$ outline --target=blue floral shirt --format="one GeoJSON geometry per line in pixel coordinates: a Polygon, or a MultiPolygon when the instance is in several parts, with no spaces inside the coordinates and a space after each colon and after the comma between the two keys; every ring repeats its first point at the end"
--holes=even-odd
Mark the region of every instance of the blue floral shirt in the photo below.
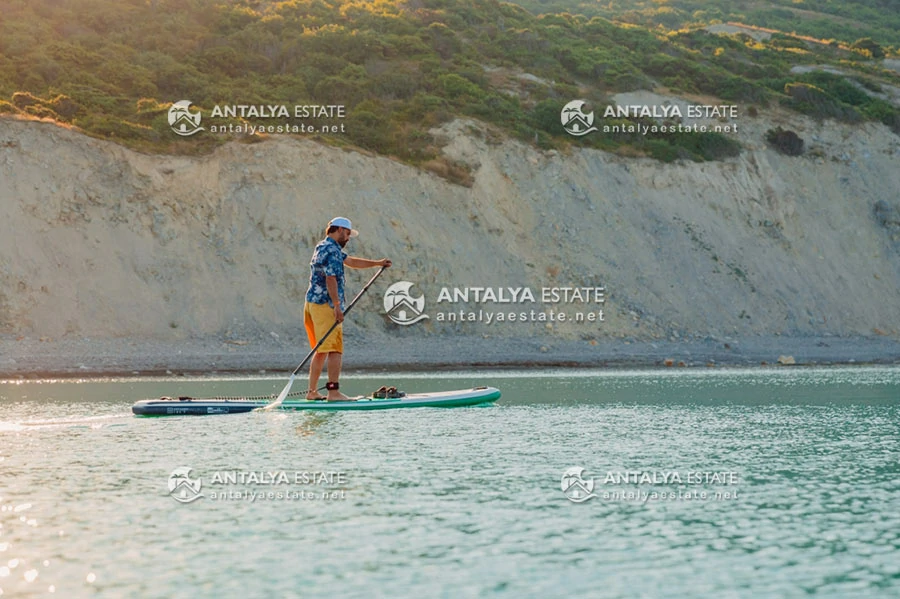
{"type": "Polygon", "coordinates": [[[344,291],[344,261],[349,255],[342,250],[339,244],[330,237],[326,237],[315,248],[310,264],[311,271],[309,288],[305,300],[310,303],[333,305],[328,293],[326,285],[326,276],[334,276],[337,280],[338,293],[342,310],[345,304],[344,291]]]}

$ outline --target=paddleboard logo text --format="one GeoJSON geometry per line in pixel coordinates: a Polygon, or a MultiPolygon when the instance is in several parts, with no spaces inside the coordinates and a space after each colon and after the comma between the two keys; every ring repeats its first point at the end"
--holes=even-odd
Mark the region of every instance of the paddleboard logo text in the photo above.
{"type": "Polygon", "coordinates": [[[593,478],[584,479],[582,476],[585,469],[581,467],[570,467],[564,473],[561,479],[561,488],[566,498],[575,503],[581,503],[597,496],[593,493],[594,487],[594,482],[593,478]]]}
{"type": "Polygon", "coordinates": [[[191,136],[205,129],[200,126],[202,116],[199,110],[193,114],[189,109],[192,104],[190,100],[183,100],[175,103],[171,106],[168,112],[168,122],[173,131],[180,136],[191,136]]]}
{"type": "Polygon", "coordinates": [[[410,294],[410,290],[415,284],[407,281],[400,281],[388,287],[384,295],[384,305],[385,311],[391,321],[399,325],[408,326],[430,317],[424,313],[425,305],[425,296],[414,297],[410,294]]]}
{"type": "Polygon", "coordinates": [[[190,503],[205,496],[201,493],[202,481],[199,477],[192,479],[190,475],[193,470],[189,467],[177,467],[170,475],[168,481],[169,494],[177,501],[181,503],[190,503]]]}

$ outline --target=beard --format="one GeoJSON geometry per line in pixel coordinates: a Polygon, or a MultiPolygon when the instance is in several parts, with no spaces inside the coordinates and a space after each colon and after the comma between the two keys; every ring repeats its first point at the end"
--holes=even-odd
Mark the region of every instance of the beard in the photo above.
{"type": "Polygon", "coordinates": [[[344,248],[348,242],[350,240],[348,239],[342,241],[338,241],[339,246],[342,248],[344,248]]]}

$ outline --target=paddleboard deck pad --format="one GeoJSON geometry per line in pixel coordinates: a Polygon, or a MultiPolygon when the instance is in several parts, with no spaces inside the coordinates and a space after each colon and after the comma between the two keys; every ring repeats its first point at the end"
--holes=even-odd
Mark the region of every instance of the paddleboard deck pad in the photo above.
{"type": "MultiPolygon", "coordinates": [[[[399,398],[383,398],[365,397],[350,401],[340,401],[332,402],[317,400],[295,399],[287,398],[280,407],[284,410],[336,411],[432,407],[447,408],[490,404],[500,398],[501,394],[498,389],[491,387],[477,387],[472,389],[426,393],[411,393],[399,398]]],[[[177,398],[148,399],[137,401],[132,407],[133,414],[141,416],[211,415],[242,413],[265,407],[274,401],[274,397],[262,398],[213,398],[209,399],[185,397],[177,398]]]]}

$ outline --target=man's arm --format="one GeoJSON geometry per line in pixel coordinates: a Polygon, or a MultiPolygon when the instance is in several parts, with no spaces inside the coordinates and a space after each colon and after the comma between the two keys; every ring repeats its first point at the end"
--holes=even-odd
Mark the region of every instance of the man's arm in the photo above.
{"type": "Polygon", "coordinates": [[[372,260],[360,258],[352,256],[348,256],[344,261],[345,266],[356,269],[361,269],[384,266],[385,267],[389,267],[392,265],[392,261],[388,259],[372,260]]]}
{"type": "Polygon", "coordinates": [[[336,321],[340,323],[344,320],[344,316],[340,301],[338,290],[337,279],[335,276],[326,276],[326,288],[330,298],[334,307],[334,313],[336,321]]]}

